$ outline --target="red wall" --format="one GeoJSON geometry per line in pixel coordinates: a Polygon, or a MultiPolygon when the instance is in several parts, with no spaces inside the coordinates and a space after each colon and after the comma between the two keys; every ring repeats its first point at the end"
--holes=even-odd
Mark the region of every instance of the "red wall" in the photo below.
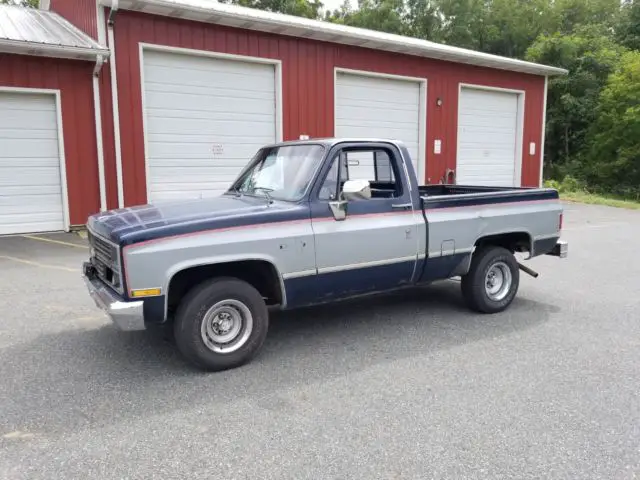
{"type": "Polygon", "coordinates": [[[96,0],[50,0],[50,10],[55,12],[64,17],[71,23],[86,33],[93,38],[97,40],[98,36],[97,29],[96,0]]]}
{"type": "Polygon", "coordinates": [[[92,87],[92,75],[93,63],[81,61],[44,58],[20,55],[0,54],[0,86],[9,87],[52,89],[60,90],[66,170],[71,225],[84,225],[88,215],[99,211],[99,189],[92,87]]]}
{"type": "MultiPolygon", "coordinates": [[[[296,38],[262,33],[121,10],[115,19],[115,33],[125,201],[126,205],[145,203],[146,195],[139,56],[139,42],[250,56],[278,59],[282,61],[283,75],[283,95],[284,139],[294,139],[303,133],[313,137],[332,136],[334,132],[334,67],[427,78],[427,179],[427,183],[438,183],[447,168],[455,168],[457,137],[457,110],[458,84],[462,82],[525,90],[526,94],[522,178],[523,186],[537,186],[539,178],[539,155],[529,156],[528,142],[535,142],[539,153],[541,136],[544,77],[496,70],[296,38]],[[434,139],[442,139],[442,154],[433,154],[434,139]],[[442,107],[436,106],[436,98],[442,98],[442,107]]],[[[114,140],[105,138],[105,147],[114,140]]],[[[105,122],[105,126],[113,120],[110,116],[105,122]]]]}

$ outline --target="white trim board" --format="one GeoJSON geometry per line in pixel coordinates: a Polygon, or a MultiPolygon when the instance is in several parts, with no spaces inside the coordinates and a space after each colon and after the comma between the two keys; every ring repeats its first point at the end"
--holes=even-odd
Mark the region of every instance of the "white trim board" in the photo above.
{"type": "Polygon", "coordinates": [[[546,125],[547,105],[548,83],[548,76],[545,76],[544,86],[543,103],[542,123],[541,140],[539,147],[540,153],[539,181],[539,187],[543,187],[543,180],[544,158],[545,145],[546,137],[546,125]]]}
{"type": "Polygon", "coordinates": [[[424,185],[426,181],[426,175],[427,171],[426,164],[426,158],[427,118],[427,103],[428,81],[426,78],[390,74],[338,67],[334,67],[333,82],[333,98],[334,108],[333,129],[335,137],[337,109],[337,77],[339,73],[368,77],[404,81],[412,83],[418,83],[420,91],[419,102],[419,122],[418,127],[419,131],[418,142],[418,160],[417,158],[418,170],[416,173],[419,185],[424,185]]]}
{"type": "MultiPolygon", "coordinates": [[[[458,104],[456,120],[456,132],[458,131],[460,114],[460,99],[463,88],[469,89],[489,91],[518,94],[518,107],[516,133],[517,134],[516,141],[515,161],[514,182],[516,186],[522,186],[522,168],[524,159],[523,156],[525,99],[526,94],[525,90],[503,88],[476,84],[464,83],[460,82],[458,88],[458,104]]],[[[460,146],[460,136],[456,134],[456,171],[455,175],[457,179],[457,164],[459,156],[460,146]]]]}
{"type": "Polygon", "coordinates": [[[63,210],[63,221],[64,231],[70,231],[70,220],[67,179],[66,166],[66,158],[64,146],[64,131],[62,115],[61,97],[61,93],[59,89],[42,89],[34,88],[6,87],[0,86],[0,92],[47,95],[53,95],[55,99],[58,145],[58,152],[59,158],[61,187],[62,191],[61,194],[63,210]]]}
{"type": "MultiPolygon", "coordinates": [[[[173,53],[206,57],[214,59],[222,59],[250,63],[256,63],[274,66],[275,74],[275,141],[280,143],[283,139],[283,117],[282,64],[282,60],[231,54],[202,50],[200,50],[139,42],[139,63],[141,98],[141,110],[143,130],[143,141],[145,168],[145,184],[147,200],[150,190],[149,175],[148,142],[146,112],[144,61],[144,50],[173,53]]],[[[251,159],[247,158],[247,162],[251,159]]]]}

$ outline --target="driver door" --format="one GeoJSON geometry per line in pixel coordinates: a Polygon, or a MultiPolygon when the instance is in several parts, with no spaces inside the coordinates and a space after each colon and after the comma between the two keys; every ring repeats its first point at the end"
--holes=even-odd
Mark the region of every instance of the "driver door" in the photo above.
{"type": "Polygon", "coordinates": [[[366,143],[366,147],[358,144],[340,144],[329,154],[331,159],[320,176],[320,181],[311,193],[311,216],[315,244],[317,273],[316,280],[317,294],[322,299],[338,299],[360,294],[392,289],[412,281],[418,252],[417,225],[398,150],[390,144],[376,144],[366,143]],[[346,219],[336,220],[329,204],[340,198],[341,189],[346,180],[369,180],[372,193],[371,199],[350,200],[346,206],[346,219]]]}

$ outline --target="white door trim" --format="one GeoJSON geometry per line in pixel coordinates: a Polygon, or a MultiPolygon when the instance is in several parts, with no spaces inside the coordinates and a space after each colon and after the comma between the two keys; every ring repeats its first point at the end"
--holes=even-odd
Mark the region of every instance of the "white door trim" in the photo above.
{"type": "Polygon", "coordinates": [[[217,59],[221,59],[234,60],[249,63],[257,63],[271,65],[275,66],[275,88],[276,110],[275,114],[276,142],[281,142],[283,139],[283,104],[282,81],[282,60],[239,55],[192,49],[139,42],[139,63],[141,95],[144,155],[145,163],[145,170],[146,194],[148,199],[150,190],[149,177],[148,144],[147,137],[146,110],[144,64],[143,54],[145,50],[150,50],[163,52],[176,53],[199,56],[217,59]]]}
{"type": "Polygon", "coordinates": [[[427,109],[427,102],[428,80],[425,78],[390,74],[351,69],[340,67],[334,67],[334,137],[335,135],[337,108],[337,78],[339,73],[343,73],[363,76],[377,78],[406,81],[419,84],[420,89],[419,104],[419,116],[418,157],[417,162],[418,168],[416,175],[418,178],[418,184],[422,185],[426,183],[426,141],[427,109]]]}
{"type": "Polygon", "coordinates": [[[60,168],[61,184],[61,194],[63,209],[63,219],[64,231],[70,231],[70,220],[66,166],[66,159],[64,147],[64,136],[61,103],[61,93],[59,89],[42,89],[34,88],[6,87],[0,86],[0,92],[20,93],[29,94],[44,94],[53,95],[55,99],[58,143],[58,152],[60,168]]]}
{"type": "Polygon", "coordinates": [[[499,92],[518,94],[518,102],[517,106],[518,110],[517,116],[516,135],[515,167],[514,176],[516,186],[522,186],[523,147],[524,135],[524,121],[525,99],[526,92],[524,90],[503,88],[476,84],[464,83],[460,82],[458,90],[458,109],[456,121],[456,135],[457,139],[456,156],[456,171],[457,169],[457,159],[459,158],[460,146],[460,137],[457,133],[459,124],[460,114],[460,103],[461,92],[463,88],[499,92]]]}
{"type": "Polygon", "coordinates": [[[543,177],[544,159],[544,155],[546,136],[546,118],[547,106],[548,84],[548,76],[545,76],[543,102],[542,127],[541,138],[541,142],[539,147],[540,151],[540,157],[539,180],[539,187],[542,188],[543,186],[543,177]]]}

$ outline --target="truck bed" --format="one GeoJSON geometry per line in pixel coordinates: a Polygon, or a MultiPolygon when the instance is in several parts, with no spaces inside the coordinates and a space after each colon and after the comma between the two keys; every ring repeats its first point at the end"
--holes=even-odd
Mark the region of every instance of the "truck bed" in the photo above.
{"type": "Polygon", "coordinates": [[[435,185],[419,186],[418,188],[424,209],[444,208],[503,203],[540,201],[545,200],[556,200],[560,197],[555,189],[527,187],[505,187],[483,186],[448,185],[435,185]]]}

